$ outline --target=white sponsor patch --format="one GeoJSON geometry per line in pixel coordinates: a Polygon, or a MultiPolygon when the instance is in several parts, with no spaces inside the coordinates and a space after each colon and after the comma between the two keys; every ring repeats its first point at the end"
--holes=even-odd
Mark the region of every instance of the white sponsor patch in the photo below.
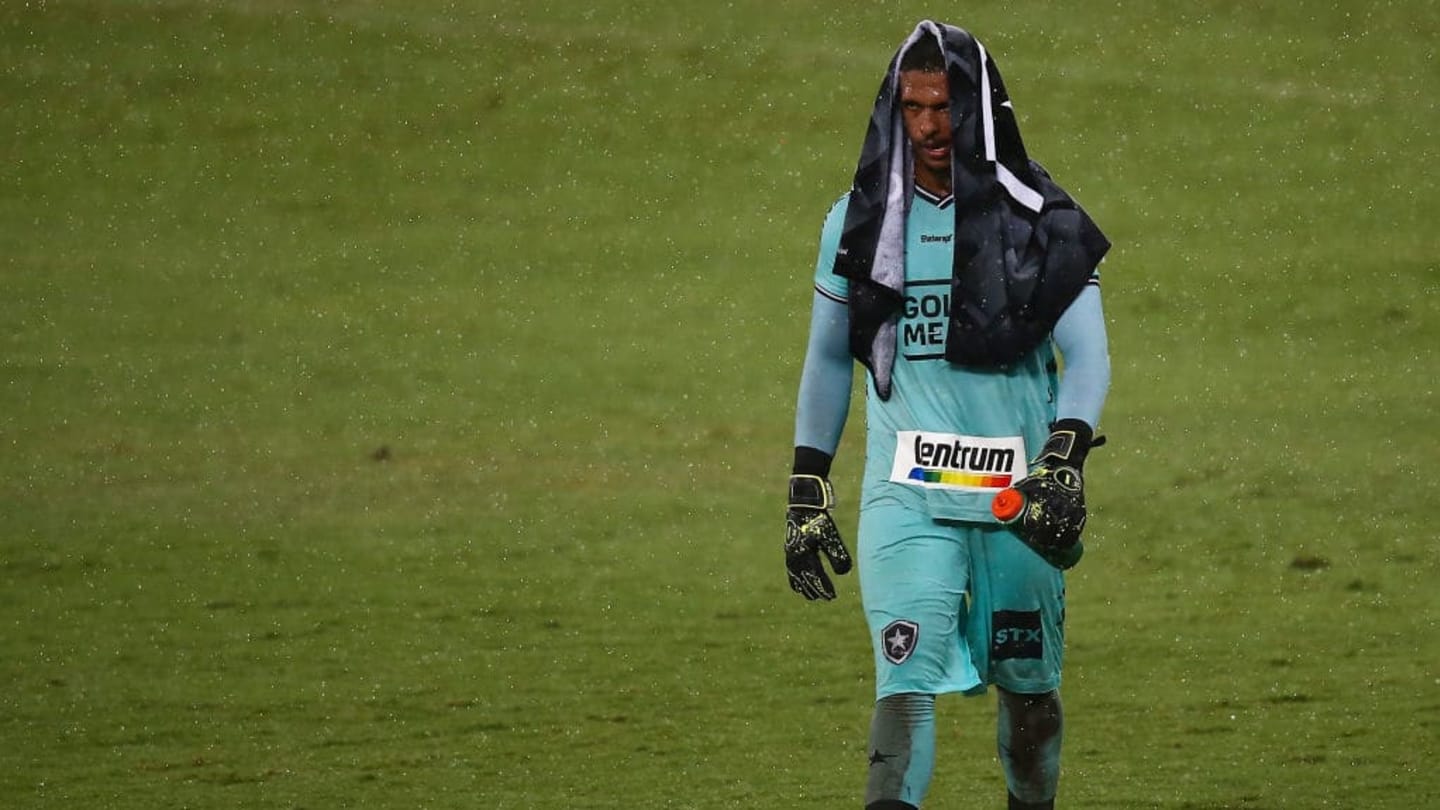
{"type": "Polygon", "coordinates": [[[964,491],[997,491],[1010,486],[1025,475],[1027,460],[1023,438],[1018,436],[1004,437],[981,437],[919,431],[899,431],[890,481],[928,488],[964,491]]]}

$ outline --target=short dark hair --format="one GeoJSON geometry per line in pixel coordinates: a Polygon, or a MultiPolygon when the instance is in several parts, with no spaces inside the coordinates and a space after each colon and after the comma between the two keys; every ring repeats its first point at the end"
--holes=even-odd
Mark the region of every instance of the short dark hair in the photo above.
{"type": "Polygon", "coordinates": [[[920,36],[904,53],[901,59],[900,66],[900,71],[945,72],[945,59],[937,38],[927,31],[920,36]]]}

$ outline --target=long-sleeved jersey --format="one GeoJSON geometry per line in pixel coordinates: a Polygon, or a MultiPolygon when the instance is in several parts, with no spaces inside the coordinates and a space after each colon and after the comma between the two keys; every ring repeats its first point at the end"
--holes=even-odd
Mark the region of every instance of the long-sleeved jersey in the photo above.
{"type": "MultiPolygon", "coordinates": [[[[975,370],[948,363],[944,352],[950,302],[954,221],[950,197],[938,198],[917,187],[906,225],[905,300],[897,330],[897,350],[892,397],[882,401],[867,378],[867,432],[862,507],[894,503],[947,520],[994,522],[989,506],[994,494],[1025,475],[1030,455],[1038,451],[1055,417],[1061,393],[1056,354],[1052,341],[1044,342],[1021,361],[1004,370],[975,370]]],[[[848,199],[841,198],[825,220],[815,274],[816,301],[797,417],[796,445],[812,446],[833,454],[844,424],[853,363],[848,353],[847,279],[832,272],[848,199]]],[[[1109,367],[1097,289],[1086,288],[1076,317],[1067,312],[1055,334],[1072,321],[1069,332],[1079,335],[1077,355],[1083,354],[1087,380],[1078,380],[1065,407],[1095,425],[1108,383],[1109,367]]]]}

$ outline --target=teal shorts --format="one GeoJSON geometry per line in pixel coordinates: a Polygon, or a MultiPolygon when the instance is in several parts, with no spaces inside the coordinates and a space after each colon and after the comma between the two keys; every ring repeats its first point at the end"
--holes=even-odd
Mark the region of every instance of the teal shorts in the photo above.
{"type": "Polygon", "coordinates": [[[1059,688],[1064,641],[1064,577],[1000,525],[935,521],[926,514],[899,506],[873,506],[861,510],[858,533],[858,563],[863,605],[874,651],[877,699],[900,693],[937,694],[955,692],[980,695],[991,684],[1015,693],[1038,694],[1059,688]]]}

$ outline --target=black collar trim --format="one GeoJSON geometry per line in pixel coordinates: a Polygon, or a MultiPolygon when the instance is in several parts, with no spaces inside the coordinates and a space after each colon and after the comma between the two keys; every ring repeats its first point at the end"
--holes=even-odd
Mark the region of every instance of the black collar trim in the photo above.
{"type": "Polygon", "coordinates": [[[930,203],[938,208],[943,209],[948,207],[953,204],[954,200],[953,194],[948,194],[942,197],[931,192],[916,184],[914,191],[916,196],[930,203]]]}

